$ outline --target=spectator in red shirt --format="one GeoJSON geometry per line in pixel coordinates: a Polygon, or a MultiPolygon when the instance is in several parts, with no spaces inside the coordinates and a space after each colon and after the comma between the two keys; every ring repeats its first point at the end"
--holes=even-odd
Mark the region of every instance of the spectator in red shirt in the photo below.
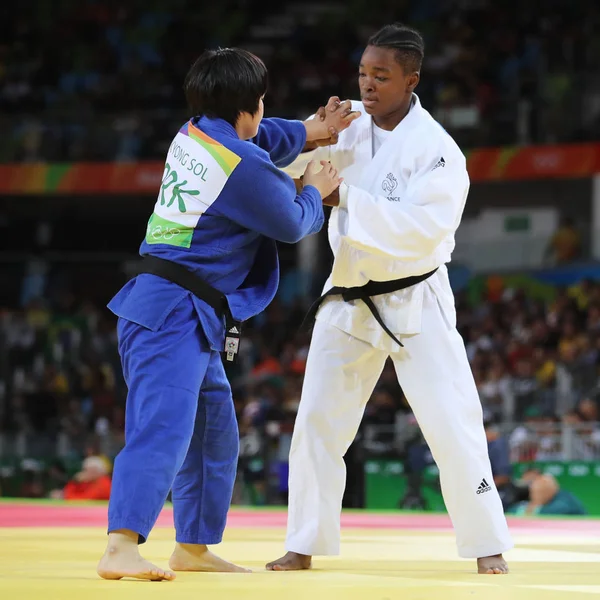
{"type": "Polygon", "coordinates": [[[69,481],[63,490],[54,490],[51,494],[51,498],[62,498],[66,500],[108,500],[110,496],[111,482],[105,462],[99,456],[92,456],[85,459],[82,466],[82,470],[75,475],[71,481],[69,481]]]}

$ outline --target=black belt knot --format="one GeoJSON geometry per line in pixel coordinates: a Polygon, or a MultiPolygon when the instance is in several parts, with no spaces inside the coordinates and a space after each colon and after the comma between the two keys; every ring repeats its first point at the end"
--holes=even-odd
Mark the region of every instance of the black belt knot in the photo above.
{"type": "Polygon", "coordinates": [[[329,296],[340,295],[345,302],[349,302],[355,300],[362,300],[366,305],[377,322],[391,339],[402,347],[403,345],[386,325],[372,300],[372,296],[382,295],[409,288],[427,279],[437,271],[437,268],[429,272],[421,275],[383,282],[378,282],[370,281],[362,286],[358,286],[347,288],[345,287],[335,286],[330,289],[313,303],[309,309],[303,321],[302,329],[308,324],[312,324],[323,301],[329,296]]]}
{"type": "Polygon", "coordinates": [[[226,327],[225,351],[228,361],[233,361],[239,350],[242,324],[233,318],[226,296],[218,290],[180,264],[154,256],[143,256],[138,274],[145,273],[152,274],[174,283],[187,290],[212,307],[220,317],[225,317],[226,327]]]}

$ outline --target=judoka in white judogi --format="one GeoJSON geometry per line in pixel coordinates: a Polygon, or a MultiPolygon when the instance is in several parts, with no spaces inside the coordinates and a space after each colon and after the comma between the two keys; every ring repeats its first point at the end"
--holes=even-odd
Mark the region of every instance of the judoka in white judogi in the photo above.
{"type": "Polygon", "coordinates": [[[444,499],[456,532],[459,556],[467,558],[495,557],[513,546],[491,471],[480,402],[463,343],[457,331],[454,301],[446,267],[454,247],[454,234],[460,222],[469,188],[465,157],[453,140],[422,106],[418,97],[413,93],[409,112],[391,132],[378,128],[367,110],[369,103],[353,102],[353,110],[361,111],[361,117],[339,136],[338,145],[302,155],[285,171],[298,178],[309,159],[330,159],[345,181],[340,187],[340,205],[332,210],[329,225],[329,238],[334,257],[332,272],[325,285],[324,293],[333,286],[350,287],[421,275],[437,269],[428,279],[410,288],[371,298],[385,323],[404,346],[400,347],[378,324],[363,300],[346,302],[338,295],[325,298],[317,315],[306,368],[306,374],[290,452],[289,509],[286,550],[302,555],[337,555],[340,551],[340,512],[346,477],[343,457],[356,435],[363,413],[388,357],[392,358],[400,384],[417,419],[439,469],[444,499]]]}

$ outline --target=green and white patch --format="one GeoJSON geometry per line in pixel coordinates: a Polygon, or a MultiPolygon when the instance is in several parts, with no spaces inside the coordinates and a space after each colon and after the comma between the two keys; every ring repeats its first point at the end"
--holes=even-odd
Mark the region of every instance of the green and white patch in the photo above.
{"type": "Polygon", "coordinates": [[[189,136],[179,132],[174,139],[168,151],[163,177],[157,200],[154,207],[154,211],[149,220],[145,240],[149,244],[166,244],[184,248],[190,248],[194,231],[201,217],[220,195],[233,169],[225,168],[218,152],[229,154],[235,164],[234,169],[241,159],[222,146],[211,140],[212,144],[202,141],[195,141],[189,136]]]}

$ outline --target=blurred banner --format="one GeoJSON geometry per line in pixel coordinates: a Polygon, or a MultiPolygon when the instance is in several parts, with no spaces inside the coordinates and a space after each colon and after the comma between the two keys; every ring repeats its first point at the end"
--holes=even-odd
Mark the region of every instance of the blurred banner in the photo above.
{"type": "Polygon", "coordinates": [[[480,149],[467,153],[468,168],[471,180],[475,182],[517,180],[530,180],[550,178],[579,178],[590,177],[600,172],[600,144],[596,143],[548,146],[535,146],[480,149]]]}
{"type": "Polygon", "coordinates": [[[11,195],[29,194],[33,195],[46,194],[87,194],[91,195],[156,193],[162,179],[164,163],[156,162],[120,163],[110,163],[37,164],[12,164],[0,165],[0,194],[11,195]]]}
{"type": "MultiPolygon", "coordinates": [[[[0,194],[8,195],[35,194],[134,194],[155,193],[162,179],[163,163],[158,161],[132,163],[13,164],[0,165],[0,194]]],[[[468,168],[472,182],[512,181],[554,178],[586,178],[600,173],[600,144],[589,143],[568,145],[480,149],[467,152],[468,168]]]]}
{"type": "MultiPolygon", "coordinates": [[[[390,510],[414,508],[427,511],[446,511],[439,484],[439,472],[435,465],[428,466],[416,477],[406,473],[403,462],[396,459],[366,460],[364,465],[365,473],[365,509],[390,510]]],[[[513,474],[517,479],[528,469],[537,467],[541,472],[553,475],[562,489],[574,494],[584,506],[589,515],[600,516],[600,462],[562,461],[526,463],[513,465],[513,474]]]]}

